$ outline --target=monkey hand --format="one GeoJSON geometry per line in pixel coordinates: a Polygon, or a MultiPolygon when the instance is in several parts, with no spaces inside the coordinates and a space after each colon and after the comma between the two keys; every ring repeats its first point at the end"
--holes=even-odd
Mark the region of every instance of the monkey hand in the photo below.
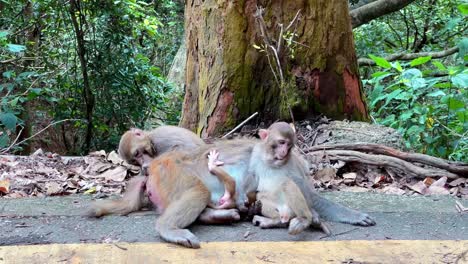
{"type": "Polygon", "coordinates": [[[211,171],[216,167],[220,166],[224,164],[224,162],[218,160],[219,154],[220,153],[216,150],[211,150],[208,156],[208,169],[211,171]]]}

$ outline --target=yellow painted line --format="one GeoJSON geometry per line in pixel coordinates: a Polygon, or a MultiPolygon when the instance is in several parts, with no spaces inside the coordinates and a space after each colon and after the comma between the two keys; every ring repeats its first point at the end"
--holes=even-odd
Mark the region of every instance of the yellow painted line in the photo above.
{"type": "Polygon", "coordinates": [[[453,263],[468,263],[468,240],[458,241],[410,240],[404,241],[388,240],[384,241],[351,241],[275,242],[220,242],[202,243],[202,248],[196,250],[163,243],[127,243],[105,244],[60,244],[13,246],[6,246],[0,247],[0,263],[104,263],[185,263],[189,264],[204,263],[313,263],[453,263]]]}

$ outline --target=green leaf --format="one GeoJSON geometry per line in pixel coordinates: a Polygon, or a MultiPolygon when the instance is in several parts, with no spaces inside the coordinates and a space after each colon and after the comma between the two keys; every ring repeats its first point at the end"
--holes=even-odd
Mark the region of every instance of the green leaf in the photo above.
{"type": "Polygon", "coordinates": [[[379,66],[384,68],[389,69],[392,67],[391,65],[385,58],[372,55],[373,54],[369,54],[369,57],[379,66]]]}
{"type": "Polygon", "coordinates": [[[391,75],[392,74],[384,71],[380,71],[373,73],[371,76],[371,77],[376,78],[378,77],[391,75]]]}
{"type": "Polygon", "coordinates": [[[253,44],[253,47],[258,50],[262,49],[261,48],[261,47],[255,44],[253,44]]]}
{"type": "Polygon", "coordinates": [[[42,88],[32,88],[28,90],[33,94],[38,95],[42,92],[42,88]]]}
{"type": "Polygon", "coordinates": [[[460,14],[467,15],[468,15],[468,3],[463,3],[457,6],[458,10],[462,13],[460,14]]]}
{"type": "Polygon", "coordinates": [[[402,120],[406,120],[411,118],[413,114],[413,112],[409,111],[407,111],[400,115],[399,119],[402,120]]]}
{"type": "Polygon", "coordinates": [[[464,107],[465,106],[464,102],[458,100],[454,98],[451,98],[449,101],[449,109],[452,110],[456,110],[464,107]]]}
{"type": "Polygon", "coordinates": [[[459,49],[458,56],[458,58],[464,58],[468,53],[468,38],[466,37],[464,37],[457,45],[459,49]]]}
{"type": "Polygon", "coordinates": [[[465,113],[461,111],[456,113],[458,119],[461,123],[465,123],[465,113]]]}
{"type": "Polygon", "coordinates": [[[391,64],[393,68],[397,69],[400,73],[401,71],[402,73],[403,69],[401,65],[397,60],[396,62],[395,62],[391,64]]]}
{"type": "Polygon", "coordinates": [[[432,64],[438,68],[438,70],[442,71],[446,71],[448,69],[439,61],[432,61],[432,64]]]}
{"type": "Polygon", "coordinates": [[[14,107],[16,106],[20,97],[15,97],[10,103],[11,106],[14,107]]]}
{"type": "Polygon", "coordinates": [[[8,146],[9,142],[9,138],[7,134],[5,133],[4,133],[0,135],[0,148],[4,148],[8,146]]]}
{"type": "Polygon", "coordinates": [[[22,52],[22,51],[26,50],[26,47],[22,45],[12,44],[7,44],[7,48],[10,52],[17,53],[22,52]]]}
{"type": "Polygon", "coordinates": [[[422,74],[420,70],[412,68],[404,71],[401,76],[405,79],[411,80],[412,79],[417,78],[421,78],[422,76],[422,74]]]}
{"type": "Polygon", "coordinates": [[[16,126],[17,122],[17,117],[12,113],[0,113],[0,121],[6,128],[10,130],[14,130],[16,126]]]}
{"type": "Polygon", "coordinates": [[[449,88],[451,87],[451,83],[449,82],[446,82],[442,83],[438,83],[433,86],[436,88],[449,88]]]}
{"type": "Polygon", "coordinates": [[[452,77],[451,76],[451,80],[454,86],[461,88],[467,88],[468,86],[468,74],[466,73],[461,73],[456,75],[452,77]]]}
{"type": "Polygon", "coordinates": [[[7,31],[0,31],[0,39],[5,38],[6,38],[7,35],[8,37],[9,32],[7,31]]]}
{"type": "Polygon", "coordinates": [[[4,73],[2,74],[4,78],[8,78],[7,79],[12,77],[12,76],[14,72],[12,71],[4,71],[6,72],[2,72],[4,73]]]}
{"type": "Polygon", "coordinates": [[[415,59],[410,62],[410,66],[412,67],[423,64],[431,60],[432,57],[430,56],[426,56],[424,57],[420,57],[415,59]]]}
{"type": "Polygon", "coordinates": [[[443,91],[439,90],[435,91],[431,93],[430,93],[426,96],[433,97],[442,96],[446,95],[443,91]]]}

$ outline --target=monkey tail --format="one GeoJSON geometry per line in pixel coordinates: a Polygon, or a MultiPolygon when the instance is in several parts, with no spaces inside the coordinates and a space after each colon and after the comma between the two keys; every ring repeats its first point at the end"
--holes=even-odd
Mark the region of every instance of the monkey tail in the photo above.
{"type": "Polygon", "coordinates": [[[146,178],[145,176],[137,176],[130,180],[127,186],[126,191],[121,199],[98,201],[93,202],[88,210],[85,214],[91,217],[100,217],[106,215],[113,214],[126,215],[132,212],[140,210],[143,207],[144,203],[145,194],[146,178]]]}

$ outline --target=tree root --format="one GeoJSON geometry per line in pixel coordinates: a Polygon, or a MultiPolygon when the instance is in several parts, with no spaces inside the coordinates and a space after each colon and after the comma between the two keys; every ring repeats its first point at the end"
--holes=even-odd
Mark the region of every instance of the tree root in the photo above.
{"type": "Polygon", "coordinates": [[[436,177],[446,177],[450,179],[455,179],[461,177],[468,177],[468,163],[457,162],[453,162],[423,154],[415,153],[408,153],[387,146],[371,143],[353,143],[349,144],[321,145],[312,147],[305,151],[308,155],[327,155],[330,160],[339,160],[347,162],[355,162],[385,167],[391,170],[395,169],[417,178],[436,177]],[[430,167],[422,167],[421,164],[425,165],[430,167]]]}

